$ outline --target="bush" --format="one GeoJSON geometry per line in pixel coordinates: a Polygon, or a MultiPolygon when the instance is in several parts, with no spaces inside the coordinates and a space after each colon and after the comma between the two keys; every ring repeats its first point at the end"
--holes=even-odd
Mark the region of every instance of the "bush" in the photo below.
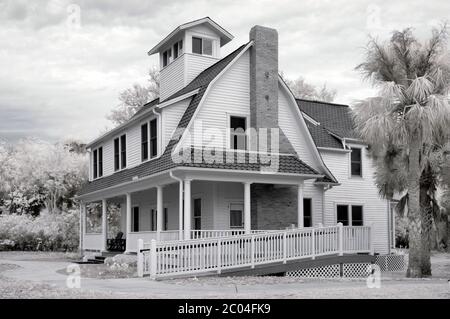
{"type": "Polygon", "coordinates": [[[19,215],[15,214],[7,215],[0,215],[0,250],[9,250],[13,249],[18,250],[58,250],[71,251],[77,249],[79,244],[79,216],[77,210],[73,209],[58,213],[50,213],[43,211],[39,216],[35,217],[28,215],[19,215]]]}

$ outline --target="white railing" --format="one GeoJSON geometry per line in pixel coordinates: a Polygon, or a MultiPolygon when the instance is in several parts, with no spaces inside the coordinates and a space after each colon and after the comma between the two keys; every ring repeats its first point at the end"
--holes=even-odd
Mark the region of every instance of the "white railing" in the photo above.
{"type": "Polygon", "coordinates": [[[169,230],[167,231],[161,231],[159,236],[159,240],[158,239],[158,235],[156,231],[151,231],[133,232],[128,234],[127,240],[130,240],[129,244],[128,249],[133,252],[137,251],[138,247],[135,246],[139,239],[142,239],[146,243],[150,243],[152,240],[163,241],[163,242],[168,241],[172,241],[179,240],[179,230],[169,230]]]}
{"type": "Polygon", "coordinates": [[[253,268],[257,265],[272,263],[285,263],[289,260],[308,258],[313,259],[317,256],[364,252],[373,252],[370,227],[366,226],[350,227],[339,226],[308,228],[281,231],[277,231],[221,237],[189,240],[185,241],[159,242],[153,240],[149,243],[144,244],[143,240],[138,240],[138,276],[149,274],[151,278],[166,277],[177,275],[191,275],[212,272],[221,273],[222,270],[236,268],[249,267],[253,268]]]}
{"type": "MultiPolygon", "coordinates": [[[[244,229],[232,229],[230,230],[191,230],[191,238],[194,239],[207,239],[211,238],[228,237],[238,236],[246,234],[244,229]]],[[[250,232],[251,234],[264,233],[280,231],[278,230],[251,230],[250,232]]]]}

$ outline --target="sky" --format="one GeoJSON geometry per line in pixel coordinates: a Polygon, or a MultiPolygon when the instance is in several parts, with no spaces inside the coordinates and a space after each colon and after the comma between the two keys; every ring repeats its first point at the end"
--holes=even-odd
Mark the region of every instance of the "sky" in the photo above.
{"type": "Polygon", "coordinates": [[[369,35],[387,41],[392,31],[412,27],[419,38],[427,39],[431,29],[449,17],[450,0],[433,1],[413,0],[400,1],[280,0],[222,0],[156,1],[118,0],[104,1],[82,0],[0,0],[0,138],[13,143],[24,137],[33,137],[51,141],[74,139],[84,142],[91,141],[113,125],[105,117],[118,103],[118,93],[136,83],[146,84],[148,69],[158,63],[156,57],[147,55],[148,50],[179,25],[208,15],[235,36],[234,40],[222,48],[222,57],[247,41],[250,28],[256,24],[276,28],[279,34],[279,69],[286,77],[294,79],[300,76],[310,83],[319,86],[324,84],[338,92],[334,102],[350,104],[375,94],[370,84],[363,81],[354,67],[364,59],[364,50],[369,35]]]}

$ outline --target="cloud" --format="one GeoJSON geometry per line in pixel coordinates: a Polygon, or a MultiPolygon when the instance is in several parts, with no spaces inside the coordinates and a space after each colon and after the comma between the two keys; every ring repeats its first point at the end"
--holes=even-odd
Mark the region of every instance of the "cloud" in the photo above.
{"type": "Polygon", "coordinates": [[[46,1],[0,0],[0,136],[12,140],[31,135],[52,140],[74,137],[88,141],[98,136],[108,124],[104,117],[118,102],[119,92],[135,83],[145,83],[148,68],[157,63],[156,57],[148,57],[145,53],[178,25],[205,16],[210,16],[235,36],[234,40],[223,48],[223,56],[247,41],[250,28],[256,24],[274,27],[279,31],[280,70],[293,79],[301,75],[309,82],[318,85],[324,84],[338,91],[337,102],[349,103],[374,93],[353,69],[362,59],[368,34],[378,35],[382,38],[388,38],[392,30],[412,26],[421,37],[429,36],[430,27],[441,21],[450,10],[450,2],[442,0],[425,7],[420,0],[388,2],[374,1],[331,1],[258,0],[238,1],[224,0],[162,1],[120,0],[104,1],[82,0],[50,0],[46,1]]]}

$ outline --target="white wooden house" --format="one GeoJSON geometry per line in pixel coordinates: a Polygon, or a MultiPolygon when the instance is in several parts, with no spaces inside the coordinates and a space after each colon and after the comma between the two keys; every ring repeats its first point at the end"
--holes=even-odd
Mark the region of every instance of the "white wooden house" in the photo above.
{"type": "Polygon", "coordinates": [[[223,269],[278,260],[330,253],[353,253],[360,252],[385,254],[389,252],[390,238],[388,202],[379,197],[365,143],[354,133],[350,110],[346,105],[296,99],[278,74],[278,36],[276,30],[259,26],[251,28],[249,41],[223,58],[221,48],[234,38],[231,34],[208,17],[180,25],[149,51],[148,55],[159,54],[161,78],[159,98],[146,104],[126,123],[112,130],[88,144],[90,155],[90,179],[79,195],[82,205],[81,216],[82,226],[81,243],[83,251],[107,251],[108,247],[107,202],[120,203],[121,215],[120,224],[127,253],[138,253],[158,250],[162,255],[148,256],[147,268],[158,263],[152,274],[163,273],[169,259],[173,263],[167,273],[186,262],[175,258],[187,247],[203,258],[203,268],[197,265],[192,270],[223,269]],[[102,228],[95,233],[89,231],[86,221],[91,203],[97,203],[102,215],[102,228]],[[298,253],[301,246],[313,247],[308,252],[298,253]],[[259,135],[265,128],[269,131],[266,137],[259,135]],[[168,258],[162,267],[160,258],[168,258]]]}

